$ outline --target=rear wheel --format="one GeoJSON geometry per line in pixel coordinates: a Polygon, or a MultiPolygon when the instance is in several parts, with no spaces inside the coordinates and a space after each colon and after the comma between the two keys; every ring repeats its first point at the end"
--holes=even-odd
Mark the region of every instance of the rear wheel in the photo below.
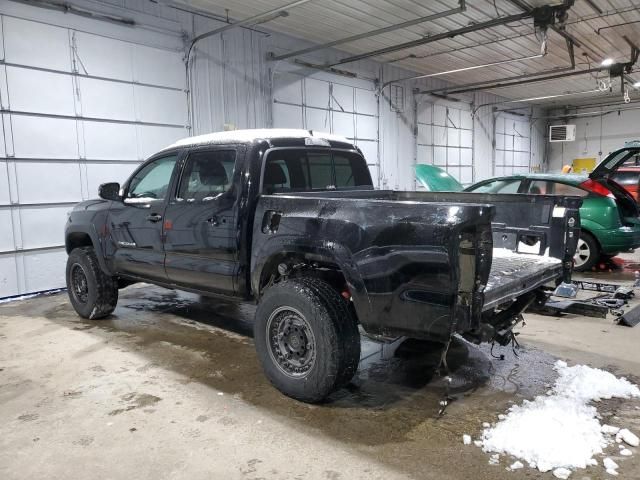
{"type": "Polygon", "coordinates": [[[94,249],[90,247],[82,247],[73,249],[69,255],[66,268],[66,280],[68,293],[71,303],[75,310],[81,317],[89,319],[98,319],[103,318],[111,314],[116,306],[118,298],[118,285],[114,278],[104,273],[100,267],[94,249]]]}
{"type": "Polygon", "coordinates": [[[582,231],[578,240],[576,252],[574,255],[574,271],[590,271],[600,258],[600,249],[598,244],[594,237],[590,234],[588,232],[582,231]]]}
{"type": "Polygon", "coordinates": [[[322,401],[332,392],[349,382],[356,372],[360,354],[360,339],[356,321],[349,310],[347,302],[326,282],[317,278],[304,277],[283,281],[269,288],[262,298],[256,312],[254,327],[254,337],[258,356],[267,377],[273,385],[286,395],[299,400],[312,403],[322,401]]]}

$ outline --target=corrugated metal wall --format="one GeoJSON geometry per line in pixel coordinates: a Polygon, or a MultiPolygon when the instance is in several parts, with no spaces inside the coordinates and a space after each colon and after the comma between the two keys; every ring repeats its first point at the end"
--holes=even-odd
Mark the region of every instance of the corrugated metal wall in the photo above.
{"type": "MultiPolygon", "coordinates": [[[[4,62],[0,69],[0,95],[4,143],[0,141],[0,224],[13,227],[0,229],[0,297],[63,286],[64,258],[62,231],[66,213],[76,201],[96,196],[97,186],[104,181],[122,180],[143,158],[187,133],[186,71],[183,60],[186,39],[219,26],[220,22],[144,0],[110,0],[106,2],[76,0],[72,3],[89,9],[135,19],[138,26],[131,28],[7,1],[0,3],[4,62]]],[[[273,113],[273,77],[286,72],[301,78],[318,79],[318,89],[327,84],[345,85],[373,92],[374,81],[384,82],[409,76],[412,72],[370,61],[353,62],[344,68],[358,74],[357,80],[282,62],[267,62],[265,53],[300,48],[305,42],[264,30],[262,25],[259,29],[236,29],[202,41],[196,50],[191,73],[193,134],[232,128],[269,127],[278,119],[273,113]]],[[[370,139],[374,126],[367,127],[367,157],[376,154],[381,188],[415,189],[414,168],[417,158],[416,100],[413,89],[442,86],[441,80],[396,82],[384,89],[378,101],[377,119],[377,139],[370,139]]],[[[473,118],[473,179],[477,181],[492,175],[495,156],[495,115],[490,106],[480,109],[473,118]]],[[[543,130],[532,128],[532,159],[544,152],[543,130]]],[[[476,105],[498,101],[499,97],[480,93],[467,97],[467,103],[476,105]]],[[[322,52],[319,62],[340,56],[338,52],[322,52]]],[[[324,97],[312,88],[306,95],[324,97]]]]}
{"type": "MultiPolygon", "coordinates": [[[[640,140],[640,110],[616,111],[603,115],[598,113],[599,109],[595,107],[576,109],[575,113],[595,112],[595,116],[587,116],[571,119],[567,121],[560,119],[550,119],[545,121],[550,125],[559,125],[567,123],[576,125],[576,140],[571,142],[559,142],[549,143],[549,169],[557,171],[561,169],[563,165],[570,165],[574,158],[595,158],[597,163],[605,158],[610,152],[623,147],[625,141],[640,140]]],[[[564,113],[559,111],[549,112],[549,115],[564,113]]]]}

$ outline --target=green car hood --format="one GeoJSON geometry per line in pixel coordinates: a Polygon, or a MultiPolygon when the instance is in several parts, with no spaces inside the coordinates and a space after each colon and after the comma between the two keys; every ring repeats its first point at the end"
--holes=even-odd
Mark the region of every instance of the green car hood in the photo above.
{"type": "Polygon", "coordinates": [[[419,164],[415,166],[417,180],[429,191],[457,192],[463,190],[463,186],[458,181],[445,171],[433,165],[423,164],[419,164]]]}

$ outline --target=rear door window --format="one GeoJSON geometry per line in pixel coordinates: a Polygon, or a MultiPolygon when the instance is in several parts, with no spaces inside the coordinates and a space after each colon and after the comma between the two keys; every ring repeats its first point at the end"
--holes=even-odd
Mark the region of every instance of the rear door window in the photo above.
{"type": "Polygon", "coordinates": [[[519,179],[500,179],[502,180],[497,180],[480,185],[470,191],[477,193],[517,193],[521,185],[522,181],[519,179]]]}
{"type": "Polygon", "coordinates": [[[578,187],[559,182],[538,180],[535,180],[530,183],[527,193],[531,194],[550,195],[577,196],[582,197],[587,196],[589,192],[578,187]]]}

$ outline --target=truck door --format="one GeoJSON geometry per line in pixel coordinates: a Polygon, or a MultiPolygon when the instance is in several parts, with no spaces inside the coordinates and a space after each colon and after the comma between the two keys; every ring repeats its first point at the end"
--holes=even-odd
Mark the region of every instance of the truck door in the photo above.
{"type": "Polygon", "coordinates": [[[219,293],[234,294],[234,281],[239,269],[238,246],[238,215],[239,181],[234,181],[234,173],[239,180],[239,174],[235,172],[236,158],[244,152],[235,147],[220,147],[190,152],[184,163],[176,194],[170,201],[166,210],[164,224],[165,246],[165,267],[170,283],[219,293]]]}
{"type": "Polygon", "coordinates": [[[122,202],[114,202],[109,212],[109,222],[114,250],[113,259],[116,272],[163,282],[167,280],[164,268],[164,254],[162,238],[163,217],[170,185],[179,154],[172,154],[155,159],[146,164],[133,175],[126,186],[122,202]]]}

